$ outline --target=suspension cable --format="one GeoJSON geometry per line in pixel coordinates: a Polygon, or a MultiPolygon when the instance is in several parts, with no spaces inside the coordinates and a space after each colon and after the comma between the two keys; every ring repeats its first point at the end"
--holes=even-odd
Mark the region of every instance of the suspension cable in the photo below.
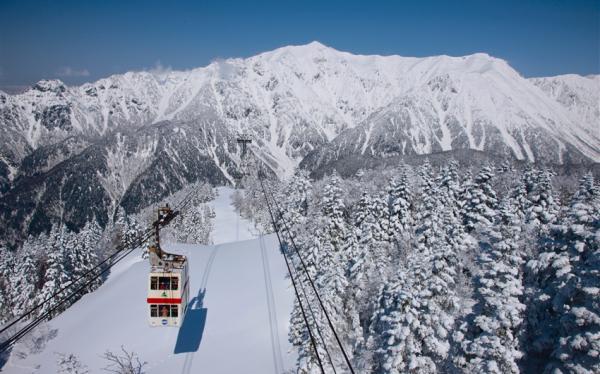
{"type": "MultiPolygon", "coordinates": [[[[286,253],[284,252],[283,254],[287,268],[294,290],[296,298],[300,307],[304,322],[307,328],[314,351],[317,358],[318,364],[322,373],[325,374],[325,371],[318,351],[316,342],[306,315],[305,310],[298,292],[298,289],[294,278],[292,272],[286,253]]],[[[280,247],[283,245],[276,224],[266,192],[261,178],[259,176],[259,179],[263,193],[266,202],[273,227],[280,245],[280,247]]],[[[316,323],[315,326],[318,330],[318,326],[316,323]]]]}
{"type": "MultiPolygon", "coordinates": [[[[326,317],[328,324],[331,329],[343,355],[347,365],[351,373],[355,374],[355,372],[349,358],[337,333],[334,327],[328,312],[318,292],[313,280],[308,271],[305,261],[300,253],[296,244],[294,238],[285,218],[282,213],[277,203],[274,198],[276,208],[283,223],[296,253],[300,260],[302,264],[303,269],[310,284],[313,289],[319,303],[326,317]]],[[[262,179],[261,182],[262,185],[262,179]]]]}
{"type": "MultiPolygon", "coordinates": [[[[333,370],[334,374],[337,374],[337,372],[328,348],[326,342],[325,338],[323,336],[320,328],[317,328],[317,332],[324,349],[327,356],[328,361],[331,366],[333,370]]],[[[318,324],[316,316],[312,307],[305,288],[304,283],[300,280],[299,282],[302,293],[305,299],[311,316],[316,326],[318,327],[318,324]]],[[[292,270],[296,276],[297,279],[300,279],[298,274],[301,274],[297,270],[295,265],[292,264],[292,270]]],[[[276,201],[271,194],[271,197],[274,203],[276,201]]]]}
{"type": "MultiPolygon", "coordinates": [[[[125,250],[130,248],[123,256],[113,262],[110,262],[106,268],[96,275],[70,295],[50,310],[27,325],[14,335],[5,341],[0,346],[0,352],[4,351],[38,325],[49,315],[61,305],[74,297],[111,268],[134,250],[149,240],[153,235],[155,229],[151,228],[140,234],[132,249],[131,243],[118,245],[115,252],[77,278],[71,280],[64,286],[33,307],[16,319],[12,321],[0,330],[0,335],[16,324],[32,314],[37,310],[68,289],[74,286],[81,280],[85,278],[119,255],[125,250]]],[[[192,189],[189,193],[176,204],[175,210],[181,210],[189,205],[190,198],[194,190],[192,189]]]]}
{"type": "MultiPolygon", "coordinates": [[[[59,289],[45,299],[34,306],[23,314],[18,318],[14,320],[5,326],[0,330],[0,335],[11,327],[30,315],[38,309],[57,296],[73,286],[78,282],[86,277],[111,260],[124,250],[130,247],[124,244],[122,244],[116,248],[115,252],[93,267],[87,270],[86,272],[74,279],[72,279],[59,289]]],[[[145,231],[142,236],[144,236],[152,233],[152,228],[145,231]]]]}
{"type": "MultiPolygon", "coordinates": [[[[321,332],[321,328],[317,328],[317,332],[319,336],[321,342],[326,353],[329,363],[333,370],[334,374],[337,374],[337,372],[325,340],[321,332]]],[[[299,281],[301,287],[300,287],[305,299],[311,316],[316,326],[318,326],[318,322],[305,289],[303,281],[299,281]]],[[[293,271],[297,279],[299,279],[298,272],[295,268],[295,266],[292,266],[293,271]]]]}
{"type": "Polygon", "coordinates": [[[115,265],[144,243],[151,238],[151,235],[147,235],[144,239],[140,239],[139,245],[134,246],[122,254],[122,256],[117,259],[99,273],[90,279],[84,284],[69,295],[61,300],[54,306],[46,312],[36,318],[12,336],[0,344],[0,353],[5,351],[48,317],[52,315],[52,313],[65,303],[76,296],[93,282],[108,271],[115,265]]]}

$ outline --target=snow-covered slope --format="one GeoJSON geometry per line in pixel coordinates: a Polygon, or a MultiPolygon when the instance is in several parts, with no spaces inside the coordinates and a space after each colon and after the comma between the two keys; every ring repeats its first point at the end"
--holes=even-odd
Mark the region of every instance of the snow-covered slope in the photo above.
{"type": "Polygon", "coordinates": [[[235,139],[240,131],[252,136],[251,153],[280,177],[290,174],[297,165],[313,170],[351,156],[378,158],[470,149],[533,161],[565,163],[600,161],[599,77],[568,76],[526,80],[504,61],[482,53],[461,57],[437,56],[423,58],[352,55],[315,42],[305,45],[284,47],[248,58],[215,61],[208,66],[187,71],[129,72],[71,88],[58,81],[41,81],[19,96],[0,93],[0,235],[12,245],[27,235],[49,230],[49,225],[62,219],[74,231],[93,218],[104,224],[120,204],[129,214],[174,192],[191,182],[206,181],[216,185],[231,183],[239,173],[240,152],[235,139]]]}
{"type": "Polygon", "coordinates": [[[524,79],[504,61],[482,54],[461,57],[442,56],[420,60],[402,74],[413,79],[407,90],[396,96],[385,106],[378,109],[355,127],[344,131],[329,144],[317,150],[304,159],[303,163],[307,168],[314,169],[335,160],[357,154],[379,157],[420,154],[460,149],[475,149],[502,155],[513,154],[516,158],[532,161],[566,163],[600,159],[600,115],[599,111],[600,81],[598,77],[586,78],[572,75],[573,80],[581,78],[581,84],[568,86],[571,94],[582,98],[569,106],[564,105],[564,95],[548,95],[546,87],[540,81],[524,79]]]}
{"type": "MultiPolygon", "coordinates": [[[[307,45],[285,47],[248,58],[217,61],[206,67],[188,71],[134,72],[114,76],[77,87],[67,87],[59,81],[42,81],[20,96],[1,95],[2,126],[20,135],[23,140],[13,152],[18,154],[76,133],[98,136],[119,127],[138,127],[163,120],[178,121],[214,122],[234,133],[241,129],[257,137],[259,150],[269,156],[285,172],[311,150],[328,142],[342,131],[367,121],[365,127],[377,126],[377,117],[394,115],[397,130],[408,132],[407,146],[419,153],[455,147],[486,149],[501,145],[518,157],[534,160],[532,134],[541,134],[548,139],[543,142],[556,148],[553,157],[556,161],[567,144],[595,160],[600,160],[600,140],[595,128],[600,118],[592,100],[600,91],[598,80],[571,75],[569,82],[589,80],[586,84],[569,84],[570,90],[589,101],[590,110],[564,110],[564,97],[545,94],[547,83],[523,78],[504,61],[482,53],[461,57],[439,56],[425,58],[351,55],[314,42],[307,45]]],[[[359,150],[369,149],[369,139],[363,138],[359,150]]],[[[549,81],[550,85],[567,80],[565,76],[549,81]]]]}
{"type": "Polygon", "coordinates": [[[56,353],[74,353],[95,374],[108,364],[101,356],[107,349],[117,353],[122,345],[129,351],[135,351],[142,360],[148,362],[146,373],[279,373],[294,366],[295,356],[287,338],[289,318],[293,300],[293,294],[276,238],[270,235],[235,242],[236,237],[247,238],[252,229],[249,221],[237,220],[230,203],[231,189],[220,189],[219,197],[214,203],[216,218],[222,226],[215,233],[213,246],[171,244],[166,246],[169,250],[187,255],[190,262],[191,298],[195,298],[181,328],[155,328],[148,326],[146,296],[148,261],[140,258],[140,251],[134,252],[114,269],[105,283],[96,291],[85,296],[67,311],[43,326],[33,336],[45,336],[34,345],[32,335],[14,348],[9,361],[3,369],[7,373],[56,373],[56,353]]]}
{"type": "Polygon", "coordinates": [[[569,74],[552,77],[534,78],[530,79],[533,83],[544,91],[552,98],[561,104],[577,117],[582,119],[584,123],[595,125],[591,128],[595,130],[597,136],[600,131],[600,75],[596,75],[582,76],[574,74],[569,74]]]}

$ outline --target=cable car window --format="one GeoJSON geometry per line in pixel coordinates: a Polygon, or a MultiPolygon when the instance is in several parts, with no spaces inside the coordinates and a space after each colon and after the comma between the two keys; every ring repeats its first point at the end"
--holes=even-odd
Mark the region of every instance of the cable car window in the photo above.
{"type": "Polygon", "coordinates": [[[168,304],[150,304],[150,316],[152,317],[169,318],[167,317],[178,318],[178,305],[168,304]]]}
{"type": "Polygon", "coordinates": [[[171,284],[172,290],[178,290],[178,284],[179,279],[176,277],[172,277],[171,280],[171,284]]]}
{"type": "Polygon", "coordinates": [[[170,309],[169,305],[160,305],[159,309],[160,315],[160,317],[168,317],[170,316],[169,309],[170,309]]]}
{"type": "Polygon", "coordinates": [[[169,290],[170,288],[170,283],[171,277],[159,277],[159,289],[162,290],[169,290]]]}
{"type": "Polygon", "coordinates": [[[151,290],[157,290],[158,288],[158,277],[152,275],[150,285],[151,290]]]}

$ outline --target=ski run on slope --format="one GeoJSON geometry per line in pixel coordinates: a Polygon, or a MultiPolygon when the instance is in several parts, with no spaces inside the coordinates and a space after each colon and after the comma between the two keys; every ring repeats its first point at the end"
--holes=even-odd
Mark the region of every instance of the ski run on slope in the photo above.
{"type": "Polygon", "coordinates": [[[102,356],[107,350],[120,354],[121,345],[147,363],[145,373],[280,373],[293,367],[296,356],[287,338],[293,294],[276,237],[272,235],[257,235],[250,222],[238,217],[230,203],[232,189],[220,188],[218,198],[211,204],[216,214],[213,240],[215,244],[210,246],[175,244],[165,244],[166,250],[188,256],[190,264],[190,304],[181,328],[149,327],[147,320],[148,308],[146,302],[149,262],[141,258],[141,249],[135,251],[113,269],[107,280],[97,291],[85,296],[68,310],[25,338],[13,350],[9,361],[1,371],[8,373],[56,373],[58,354],[73,353],[94,373],[100,372],[109,364],[102,356]]]}

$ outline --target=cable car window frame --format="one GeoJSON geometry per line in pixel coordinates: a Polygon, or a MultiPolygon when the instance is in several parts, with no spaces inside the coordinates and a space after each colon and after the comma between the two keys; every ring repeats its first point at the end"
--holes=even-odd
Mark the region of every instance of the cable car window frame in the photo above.
{"type": "Polygon", "coordinates": [[[167,276],[160,276],[158,282],[159,290],[170,290],[171,288],[171,277],[167,276]]]}
{"type": "Polygon", "coordinates": [[[150,317],[155,318],[178,318],[179,316],[179,309],[178,311],[179,305],[177,304],[150,304],[150,317]],[[163,317],[160,313],[164,306],[165,307],[167,308],[168,315],[163,317]]]}
{"type": "Polygon", "coordinates": [[[150,281],[150,290],[162,290],[160,291],[169,290],[179,290],[179,277],[175,276],[151,276],[150,281]]]}

